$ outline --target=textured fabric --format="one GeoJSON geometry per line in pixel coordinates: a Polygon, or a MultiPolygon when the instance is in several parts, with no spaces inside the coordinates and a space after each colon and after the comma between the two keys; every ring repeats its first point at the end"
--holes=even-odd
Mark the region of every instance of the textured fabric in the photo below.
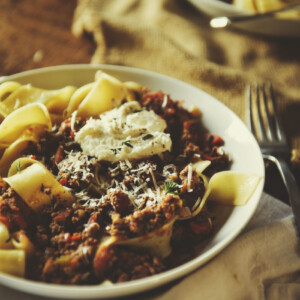
{"type": "Polygon", "coordinates": [[[253,36],[244,33],[224,30],[213,30],[208,27],[208,18],[198,11],[185,0],[79,0],[75,15],[73,26],[73,33],[78,36],[85,32],[92,33],[97,44],[97,49],[92,59],[92,63],[101,63],[131,66],[147,69],[175,77],[197,86],[216,97],[227,105],[245,120],[245,110],[244,91],[246,83],[271,80],[275,90],[284,125],[294,148],[300,149],[300,133],[298,117],[300,113],[300,87],[299,83],[300,73],[300,40],[279,39],[253,36]]]}
{"type": "MultiPolygon", "coordinates": [[[[184,0],[79,0],[74,19],[72,30],[75,36],[80,36],[86,32],[92,34],[97,46],[91,63],[99,63],[131,66],[151,70],[177,78],[192,84],[213,95],[228,106],[244,120],[246,119],[245,87],[247,83],[271,81],[274,87],[280,114],[290,142],[295,150],[300,150],[300,128],[299,124],[300,106],[300,40],[262,37],[228,30],[211,30],[208,25],[209,19],[184,0]]],[[[264,194],[260,205],[252,221],[241,236],[213,260],[197,271],[183,279],[166,287],[137,296],[136,299],[225,299],[298,299],[300,294],[299,276],[300,264],[298,242],[292,219],[290,208],[264,194]]]]}
{"type": "Polygon", "coordinates": [[[199,292],[204,299],[226,299],[231,300],[248,299],[298,299],[291,297],[281,297],[280,289],[285,290],[284,295],[293,291],[300,292],[300,285],[298,286],[296,282],[300,278],[297,273],[300,269],[300,258],[296,250],[298,241],[292,220],[288,215],[290,214],[290,208],[285,205],[266,195],[264,195],[255,215],[252,220],[248,225],[243,234],[218,256],[204,267],[200,269],[184,279],[157,299],[182,299],[186,297],[184,295],[188,289],[188,299],[199,299],[199,292]],[[290,286],[293,282],[293,288],[290,286]]]}
{"type": "MultiPolygon", "coordinates": [[[[291,218],[283,221],[274,223],[249,232],[241,237],[235,242],[218,257],[197,272],[186,278],[158,299],[184,299],[186,296],[189,299],[199,299],[199,293],[205,299],[226,299],[230,300],[247,299],[298,299],[285,297],[290,293],[294,293],[290,283],[299,278],[297,273],[300,268],[300,258],[294,250],[299,242],[294,234],[291,218]],[[281,289],[285,289],[281,293],[277,292],[281,289]]],[[[294,290],[300,291],[299,286],[294,282],[294,290]]]]}

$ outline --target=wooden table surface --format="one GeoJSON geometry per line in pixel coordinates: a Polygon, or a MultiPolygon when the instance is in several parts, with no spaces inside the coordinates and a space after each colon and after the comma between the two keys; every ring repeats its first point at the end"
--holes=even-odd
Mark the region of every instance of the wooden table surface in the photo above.
{"type": "Polygon", "coordinates": [[[87,36],[81,38],[77,38],[72,35],[71,26],[74,12],[77,2],[76,0],[0,0],[0,76],[8,75],[31,69],[49,66],[65,64],[89,63],[95,48],[92,38],[87,36]]]}

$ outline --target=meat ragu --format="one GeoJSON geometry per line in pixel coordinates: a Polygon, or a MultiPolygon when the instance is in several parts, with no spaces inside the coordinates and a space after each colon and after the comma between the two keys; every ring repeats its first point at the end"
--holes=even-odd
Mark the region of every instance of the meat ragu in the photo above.
{"type": "MultiPolygon", "coordinates": [[[[152,112],[165,124],[165,128],[157,136],[163,134],[171,140],[172,145],[170,151],[163,150],[143,158],[118,160],[112,157],[135,151],[136,143],[146,142],[155,149],[157,140],[155,134],[148,128],[139,128],[140,132],[136,137],[139,142],[130,136],[121,143],[108,149],[110,160],[102,159],[86,152],[84,143],[79,138],[82,130],[91,123],[91,118],[73,115],[63,120],[40,136],[38,143],[29,143],[20,156],[42,163],[56,178],[57,182],[73,195],[74,201],[69,206],[61,202],[54,195],[49,202],[38,210],[32,209],[9,184],[2,184],[0,200],[0,220],[8,229],[12,236],[21,231],[28,238],[34,249],[26,258],[26,267],[25,277],[32,280],[63,284],[98,284],[108,280],[114,283],[134,280],[162,272],[175,266],[179,260],[175,257],[187,252],[187,249],[208,238],[213,230],[212,214],[206,206],[193,215],[206,191],[205,177],[229,168],[230,160],[221,148],[224,143],[221,137],[208,133],[202,124],[199,111],[189,111],[182,106],[182,102],[174,101],[167,95],[160,91],[150,92],[145,88],[140,93],[136,93],[135,106],[141,108],[130,111],[130,118],[137,118],[138,114],[152,112]],[[204,160],[209,161],[209,165],[200,176],[192,166],[196,162],[204,160]],[[155,240],[165,236],[168,247],[155,250],[155,240]],[[153,247],[145,243],[146,239],[154,242],[153,247]]],[[[40,188],[44,194],[51,194],[52,190],[42,184],[40,188]]],[[[127,110],[132,108],[134,103],[124,102],[131,105],[127,110]]],[[[162,142],[161,148],[169,147],[162,142]]]]}

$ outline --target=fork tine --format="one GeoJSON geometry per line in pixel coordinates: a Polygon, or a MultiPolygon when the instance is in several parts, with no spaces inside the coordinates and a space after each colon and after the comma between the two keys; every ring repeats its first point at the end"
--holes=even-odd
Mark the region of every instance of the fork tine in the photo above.
{"type": "Polygon", "coordinates": [[[280,118],[279,117],[276,103],[272,86],[272,85],[269,81],[268,85],[270,97],[270,102],[271,102],[274,115],[274,121],[276,133],[278,140],[282,142],[286,142],[286,138],[284,132],[281,122],[280,118]]]}
{"type": "Polygon", "coordinates": [[[265,139],[266,137],[263,125],[262,116],[260,107],[259,102],[259,91],[257,83],[255,86],[248,84],[247,87],[246,92],[246,96],[248,100],[248,125],[250,130],[256,137],[259,140],[265,139]],[[253,104],[254,101],[256,101],[256,107],[253,104]],[[256,121],[254,116],[258,117],[258,121],[257,119],[256,121]],[[256,108],[257,113],[257,114],[254,113],[255,109],[256,108]],[[254,99],[254,98],[256,94],[256,99],[254,99]],[[255,92],[253,93],[254,88],[255,92]]]}
{"type": "Polygon", "coordinates": [[[278,114],[277,107],[272,86],[270,82],[260,85],[256,84],[253,86],[250,84],[247,85],[246,93],[248,101],[248,120],[249,128],[253,134],[255,134],[258,141],[263,142],[272,141],[276,142],[286,143],[286,139],[280,119],[278,114]],[[255,106],[252,104],[255,103],[255,106]],[[256,114],[254,113],[256,110],[256,114]]]}
{"type": "Polygon", "coordinates": [[[252,97],[251,86],[252,85],[248,84],[246,90],[246,97],[248,100],[248,120],[249,128],[252,133],[254,132],[254,123],[252,109],[253,111],[252,104],[252,97]]]}
{"type": "Polygon", "coordinates": [[[267,138],[266,130],[264,125],[262,109],[260,101],[260,89],[258,84],[256,84],[256,103],[258,114],[258,123],[257,125],[260,136],[260,137],[262,140],[266,140],[267,138]]]}
{"type": "MultiPolygon", "coordinates": [[[[266,124],[266,131],[271,140],[277,139],[277,136],[275,130],[274,132],[274,127],[272,122],[270,109],[269,108],[267,99],[270,99],[268,98],[267,98],[265,90],[265,85],[263,85],[261,86],[261,90],[263,101],[266,118],[265,120],[266,124]]],[[[274,109],[273,103],[274,102],[271,102],[273,107],[274,109]]]]}

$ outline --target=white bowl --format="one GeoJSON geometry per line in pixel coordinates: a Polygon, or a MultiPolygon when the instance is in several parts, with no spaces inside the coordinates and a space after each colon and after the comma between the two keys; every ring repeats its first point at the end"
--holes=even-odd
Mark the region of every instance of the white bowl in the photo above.
{"type": "MultiPolygon", "coordinates": [[[[236,23],[232,24],[232,28],[238,29],[252,33],[259,34],[281,37],[300,37],[300,19],[280,19],[278,18],[270,17],[261,20],[251,21],[236,23]]],[[[249,10],[235,7],[234,5],[228,4],[219,0],[187,0],[192,4],[201,11],[210,17],[229,16],[245,15],[249,14],[253,14],[253,12],[249,10]]]]}
{"type": "MultiPolygon", "coordinates": [[[[203,122],[210,132],[215,133],[224,138],[226,150],[230,153],[233,161],[232,169],[257,174],[264,179],[264,165],[260,150],[254,138],[242,121],[230,110],[220,102],[203,91],[181,81],[162,75],[148,71],[133,68],[107,65],[67,65],[34,70],[25,72],[7,77],[5,80],[14,80],[24,84],[30,83],[35,86],[43,88],[58,88],[70,85],[80,86],[93,80],[95,71],[100,69],[124,81],[129,80],[138,82],[155,90],[159,89],[170,94],[173,99],[178,100],[184,99],[186,108],[195,105],[203,111],[203,122]]],[[[180,266],[157,275],[133,281],[105,287],[97,286],[69,286],[36,282],[3,274],[0,274],[0,283],[7,286],[21,291],[44,296],[61,298],[82,299],[115,297],[128,295],[148,290],[162,285],[190,273],[214,257],[223,249],[238,235],[248,222],[254,213],[260,199],[263,188],[264,180],[261,180],[253,195],[245,206],[229,208],[223,208],[217,216],[219,226],[216,233],[194,259],[180,266]]]]}

